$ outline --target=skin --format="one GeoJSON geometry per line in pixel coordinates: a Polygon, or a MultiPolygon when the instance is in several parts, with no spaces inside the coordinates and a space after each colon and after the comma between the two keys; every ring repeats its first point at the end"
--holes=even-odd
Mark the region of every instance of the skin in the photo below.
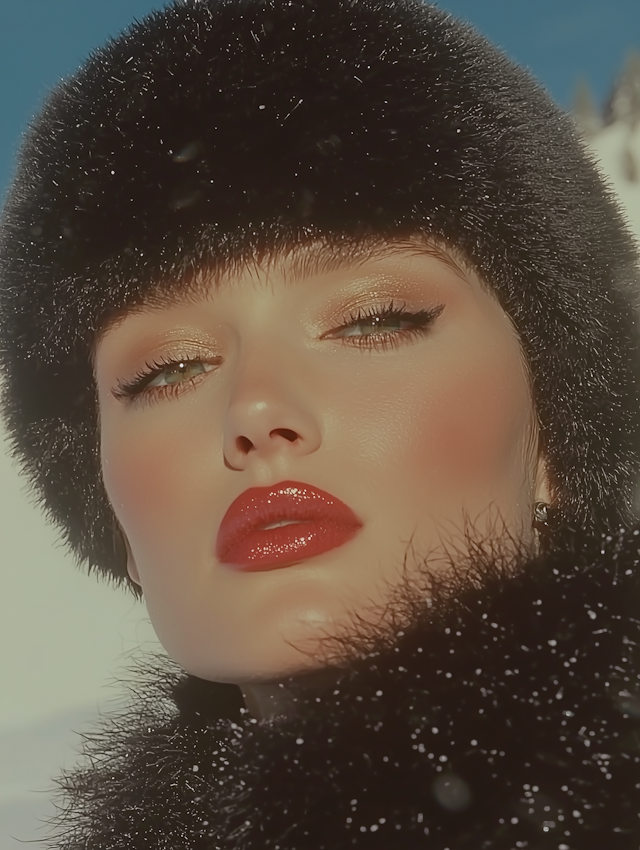
{"type": "MultiPolygon", "coordinates": [[[[304,250],[211,282],[197,299],[134,311],[102,332],[94,353],[100,412],[103,481],[127,544],[129,576],[141,586],[151,620],[165,650],[189,672],[202,678],[239,684],[251,711],[260,717],[286,708],[286,679],[323,675],[326,638],[348,629],[356,617],[379,628],[392,628],[385,607],[395,589],[425,569],[445,569],[445,549],[460,544],[469,519],[480,535],[494,533],[497,519],[516,542],[534,551],[533,502],[551,500],[543,458],[538,449],[536,418],[520,343],[511,322],[494,296],[473,271],[440,249],[397,243],[358,261],[325,265],[305,261],[304,250]],[[343,500],[364,523],[359,533],[344,546],[291,566],[264,572],[243,573],[215,559],[218,526],[231,502],[248,487],[269,486],[286,479],[310,483],[343,500]],[[370,334],[371,323],[340,330],[359,307],[383,307],[391,300],[413,310],[443,308],[426,333],[396,340],[399,344],[379,351],[361,347],[350,337],[370,334]],[[131,404],[115,396],[118,381],[126,381],[160,356],[203,358],[200,370],[178,378],[181,394],[171,397],[148,396],[131,404]]],[[[398,325],[388,324],[376,333],[389,338],[397,333],[398,325]]]]}

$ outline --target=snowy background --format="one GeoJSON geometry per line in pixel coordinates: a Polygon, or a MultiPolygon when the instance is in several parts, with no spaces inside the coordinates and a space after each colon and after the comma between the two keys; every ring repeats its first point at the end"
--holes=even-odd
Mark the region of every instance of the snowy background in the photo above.
{"type": "MultiPolygon", "coordinates": [[[[18,472],[3,449],[3,436],[0,430],[0,518],[2,534],[0,545],[0,644],[2,655],[0,698],[0,850],[17,850],[21,843],[44,837],[40,823],[55,812],[51,800],[52,777],[73,765],[80,740],[77,733],[90,728],[99,710],[109,711],[121,697],[123,689],[116,679],[124,674],[129,656],[160,649],[141,604],[125,594],[80,573],[58,542],[56,533],[30,501],[18,472]]],[[[578,91],[574,108],[577,120],[611,184],[626,209],[630,225],[640,241],[640,54],[630,54],[603,110],[595,107],[586,86],[578,91]]]]}

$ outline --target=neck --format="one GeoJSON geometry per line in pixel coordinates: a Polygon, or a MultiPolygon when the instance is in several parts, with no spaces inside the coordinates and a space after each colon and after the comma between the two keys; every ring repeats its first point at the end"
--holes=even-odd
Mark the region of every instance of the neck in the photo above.
{"type": "Polygon", "coordinates": [[[261,683],[244,684],[240,686],[244,699],[246,708],[253,717],[260,719],[265,719],[278,716],[289,716],[295,713],[295,700],[282,682],[265,682],[261,683]]]}
{"type": "Polygon", "coordinates": [[[297,710],[295,690],[301,687],[312,689],[316,689],[320,692],[333,685],[341,678],[342,671],[337,668],[328,668],[302,674],[280,681],[272,681],[244,683],[239,686],[245,702],[245,706],[251,715],[258,719],[265,719],[280,716],[290,716],[296,714],[297,710]]]}

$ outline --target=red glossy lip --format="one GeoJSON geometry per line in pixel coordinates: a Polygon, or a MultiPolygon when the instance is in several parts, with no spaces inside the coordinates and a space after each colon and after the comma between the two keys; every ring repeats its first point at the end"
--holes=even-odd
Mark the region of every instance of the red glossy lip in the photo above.
{"type": "Polygon", "coordinates": [[[219,529],[216,544],[216,555],[219,560],[247,571],[276,569],[323,553],[344,544],[362,527],[362,523],[353,511],[339,499],[318,488],[297,481],[283,481],[271,487],[250,488],[235,499],[226,512],[219,529]],[[264,529],[265,525],[286,521],[292,524],[273,529],[264,529]]]}

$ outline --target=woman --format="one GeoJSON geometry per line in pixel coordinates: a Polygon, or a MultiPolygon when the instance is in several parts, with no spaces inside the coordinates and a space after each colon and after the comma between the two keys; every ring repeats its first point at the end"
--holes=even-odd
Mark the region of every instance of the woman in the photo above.
{"type": "Polygon", "coordinates": [[[169,658],[141,671],[130,710],[109,720],[88,745],[90,766],[61,780],[68,799],[59,821],[58,847],[409,848],[632,848],[640,842],[637,531],[632,529],[638,450],[636,256],[622,219],[571,125],[529,78],[469,28],[414,0],[187,1],[150,16],[98,52],[50,97],[26,141],[1,224],[1,343],[5,418],[17,457],[79,560],[141,594],[169,658]]]}

